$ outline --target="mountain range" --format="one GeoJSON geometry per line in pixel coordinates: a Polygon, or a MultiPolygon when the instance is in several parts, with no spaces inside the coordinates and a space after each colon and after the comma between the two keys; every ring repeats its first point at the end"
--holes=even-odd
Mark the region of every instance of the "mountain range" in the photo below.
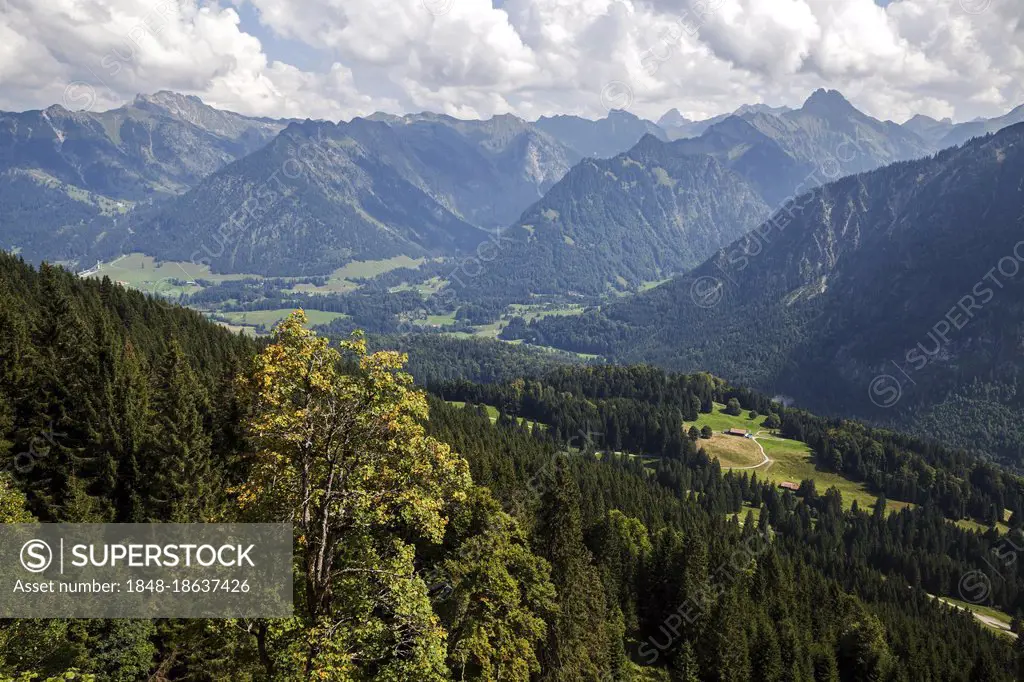
{"type": "Polygon", "coordinates": [[[225,165],[262,147],[287,126],[287,122],[243,116],[204,105],[198,98],[162,91],[150,96],[139,95],[131,104],[105,112],[72,112],[57,104],[44,110],[0,114],[0,193],[5,209],[0,229],[0,245],[33,260],[49,259],[66,260],[90,252],[98,238],[135,204],[178,195],[225,165]]]}
{"type": "Polygon", "coordinates": [[[462,299],[477,302],[527,302],[534,296],[595,296],[637,287],[645,281],[663,278],[696,264],[767,217],[771,210],[753,185],[713,155],[680,153],[673,146],[646,135],[632,150],[611,159],[586,159],[521,216],[521,220],[500,235],[499,251],[473,278],[453,278],[450,283],[462,299]]]}
{"type": "Polygon", "coordinates": [[[959,441],[1019,458],[1022,439],[1017,425],[1024,406],[1018,387],[1024,365],[1024,277],[1017,275],[1024,262],[1024,124],[929,157],[847,177],[809,192],[754,231],[719,252],[691,272],[653,290],[575,319],[546,318],[529,332],[537,342],[680,368],[700,368],[793,398],[811,408],[918,426],[946,434],[954,423],[959,441]]]}
{"type": "Polygon", "coordinates": [[[196,98],[168,92],[159,92],[151,96],[138,96],[132,104],[104,112],[72,112],[58,104],[42,110],[19,113],[0,113],[0,173],[21,170],[32,170],[66,184],[95,194],[132,201],[180,193],[223,166],[262,147],[286,126],[286,122],[247,117],[209,107],[196,98]]]}
{"type": "Polygon", "coordinates": [[[675,108],[671,109],[658,119],[657,124],[665,133],[669,140],[698,137],[714,124],[719,123],[732,116],[742,116],[754,113],[763,113],[773,115],[783,114],[793,110],[787,106],[774,107],[764,104],[755,104],[753,105],[743,105],[731,113],[723,114],[706,119],[694,120],[688,118],[675,108]]]}
{"type": "MultiPolygon", "coordinates": [[[[216,271],[274,274],[325,274],[353,259],[381,259],[403,254],[417,256],[472,249],[488,237],[486,232],[465,221],[430,194],[426,180],[409,161],[418,158],[411,146],[388,123],[359,119],[347,124],[308,121],[293,124],[261,150],[225,167],[151,216],[144,216],[131,227],[123,250],[157,253],[166,259],[209,263],[216,271]]],[[[443,183],[459,172],[464,179],[473,171],[458,165],[455,160],[444,165],[450,174],[432,173],[429,179],[443,183]]],[[[442,153],[440,147],[417,150],[425,156],[442,153]]]]}
{"type": "Polygon", "coordinates": [[[664,130],[654,123],[640,118],[625,110],[612,110],[604,119],[592,120],[577,116],[563,115],[541,118],[534,124],[536,128],[550,135],[572,149],[581,157],[608,158],[628,150],[646,135],[652,135],[663,140],[668,139],[664,130]]]}
{"type": "Polygon", "coordinates": [[[773,209],[830,180],[930,153],[919,137],[895,124],[882,122],[857,111],[839,92],[818,90],[798,109],[774,115],[753,107],[713,124],[698,137],[665,142],[647,134],[635,148],[612,159],[582,162],[502,235],[507,248],[470,283],[456,282],[462,296],[472,301],[527,302],[534,295],[581,294],[595,297],[612,290],[625,290],[689,269],[769,217],[773,209]]]}
{"type": "Polygon", "coordinates": [[[521,300],[537,293],[578,293],[594,295],[627,289],[690,268],[767,217],[770,210],[819,185],[839,177],[934,153],[938,145],[1000,126],[1024,115],[1024,107],[998,119],[958,125],[918,117],[901,126],[872,118],[855,109],[839,92],[818,90],[797,110],[752,104],[723,117],[693,123],[675,111],[661,118],[662,127],[621,110],[595,121],[572,116],[546,117],[532,123],[508,115],[475,122],[429,113],[400,116],[380,114],[343,123],[283,121],[248,117],[215,109],[194,98],[163,91],[107,112],[71,112],[61,107],[0,116],[0,194],[6,209],[0,228],[0,245],[31,260],[48,259],[86,263],[136,249],[165,260],[201,257],[217,270],[271,274],[323,274],[351,260],[397,255],[450,257],[472,252],[492,233],[507,226],[505,243],[522,242],[489,266],[467,295],[471,298],[521,300]],[[288,156],[301,149],[321,151],[307,163],[288,156]],[[295,172],[291,178],[275,172],[287,162],[295,172]],[[282,183],[273,193],[266,183],[282,183]]]}
{"type": "Polygon", "coordinates": [[[903,126],[925,140],[937,150],[960,145],[975,137],[981,137],[998,131],[1009,126],[1024,122],[1024,104],[1002,116],[990,119],[982,119],[956,124],[949,119],[936,120],[919,114],[906,122],[903,126]]]}

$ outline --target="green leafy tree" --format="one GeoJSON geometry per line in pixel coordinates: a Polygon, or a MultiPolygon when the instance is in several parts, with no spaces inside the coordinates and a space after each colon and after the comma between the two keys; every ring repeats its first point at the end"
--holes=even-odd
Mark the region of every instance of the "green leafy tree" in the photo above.
{"type": "Polygon", "coordinates": [[[448,631],[448,661],[455,678],[461,680],[502,680],[526,682],[541,671],[536,650],[547,634],[547,621],[552,618],[556,607],[555,590],[550,581],[550,568],[547,562],[532,553],[526,536],[514,519],[502,511],[486,489],[475,489],[472,502],[478,518],[469,536],[444,563],[443,580],[447,581],[438,610],[448,631]]]}
{"type": "Polygon", "coordinates": [[[891,655],[886,638],[885,630],[878,618],[870,613],[858,603],[852,605],[838,643],[838,662],[842,680],[852,682],[884,680],[891,666],[891,655]]]}
{"type": "Polygon", "coordinates": [[[464,501],[471,484],[466,463],[445,445],[425,434],[426,400],[401,370],[405,358],[394,351],[368,354],[361,335],[340,344],[345,355],[305,328],[306,316],[299,310],[281,323],[244,383],[252,407],[246,428],[255,447],[250,476],[238,491],[239,502],[250,518],[294,522],[297,535],[297,616],[257,627],[254,631],[267,674],[331,679],[438,680],[446,678],[446,634],[431,607],[425,583],[417,570],[415,541],[435,545],[444,538],[450,506],[464,501]]]}
{"type": "Polygon", "coordinates": [[[734,416],[739,416],[742,412],[742,408],[739,402],[736,398],[730,398],[727,402],[725,413],[734,416]]]}

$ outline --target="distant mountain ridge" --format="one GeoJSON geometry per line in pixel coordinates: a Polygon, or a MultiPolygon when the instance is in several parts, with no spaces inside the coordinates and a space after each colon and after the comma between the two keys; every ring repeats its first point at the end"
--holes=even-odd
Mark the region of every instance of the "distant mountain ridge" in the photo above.
{"type": "Polygon", "coordinates": [[[648,134],[629,151],[610,159],[587,159],[580,163],[500,237],[501,250],[469,283],[450,282],[462,299],[484,302],[526,302],[536,295],[548,296],[567,295],[593,296],[634,288],[648,280],[659,279],[699,263],[703,258],[763,220],[771,210],[750,183],[711,154],[679,153],[674,144],[667,144],[648,134]]]}
{"type": "MultiPolygon", "coordinates": [[[[486,120],[462,120],[441,114],[422,113],[403,116],[376,114],[364,120],[386,123],[406,145],[407,160],[400,163],[414,168],[411,172],[423,180],[418,185],[445,206],[470,223],[489,229],[500,229],[515,221],[521,213],[567,173],[582,157],[569,147],[527,121],[511,115],[496,116],[486,120]]],[[[359,118],[347,125],[356,125],[359,118]]]]}
{"type": "Polygon", "coordinates": [[[944,148],[962,144],[972,138],[978,137],[997,132],[1007,127],[1024,122],[1024,105],[1021,105],[1004,115],[999,117],[968,122],[956,125],[941,138],[938,143],[938,148],[944,148]]]}
{"type": "Polygon", "coordinates": [[[617,109],[611,111],[604,119],[592,120],[570,115],[561,115],[550,117],[541,117],[534,125],[572,149],[581,157],[610,158],[627,150],[633,146],[644,136],[650,134],[662,140],[668,140],[664,130],[654,123],[638,117],[627,111],[617,109]]]}
{"type": "Polygon", "coordinates": [[[401,254],[415,256],[436,255],[473,249],[487,239],[487,233],[463,220],[426,191],[427,180],[419,176],[412,142],[398,135],[388,123],[358,119],[350,123],[313,122],[293,123],[265,147],[215,173],[186,194],[161,207],[154,217],[144,216],[132,229],[123,249],[141,251],[172,260],[204,261],[220,272],[251,272],[265,274],[326,274],[352,260],[387,258],[401,254]]]}
{"type": "Polygon", "coordinates": [[[141,95],[132,103],[106,112],[72,112],[57,104],[46,109],[16,113],[0,112],[0,196],[5,197],[3,215],[0,219],[0,247],[17,250],[32,262],[44,259],[73,260],[94,248],[99,238],[113,228],[119,216],[135,204],[182,193],[221,167],[258,149],[284,128],[286,122],[252,118],[212,108],[195,98],[164,91],[148,96],[141,95]]]}
{"type": "Polygon", "coordinates": [[[581,163],[502,236],[512,245],[459,293],[473,301],[527,302],[531,296],[577,295],[597,296],[608,291],[627,291],[646,281],[658,280],[688,269],[769,217],[772,209],[828,181],[902,160],[926,156],[930,149],[918,136],[894,124],[879,121],[855,109],[839,92],[820,90],[812,94],[802,108],[772,114],[762,107],[749,107],[710,126],[701,136],[666,142],[653,135],[645,135],[633,149],[612,159],[581,163]]]}
{"type": "MultiPolygon", "coordinates": [[[[451,255],[476,248],[479,227],[491,232],[538,223],[533,216],[554,212],[563,218],[552,223],[553,248],[536,238],[520,255],[492,266],[514,278],[561,252],[558,272],[538,280],[537,291],[553,292],[552,281],[566,284],[565,292],[628,291],[639,282],[660,279],[694,264],[764,217],[764,212],[823,183],[888,164],[934,153],[938,146],[1024,119],[1024,106],[996,119],[960,124],[918,117],[901,126],[859,113],[838,91],[818,90],[798,110],[757,104],[705,121],[689,121],[674,109],[654,123],[617,109],[598,121],[572,116],[544,117],[533,123],[507,114],[470,122],[439,114],[375,115],[345,123],[308,122],[329,138],[337,169],[321,163],[290,186],[289,191],[311,193],[316,210],[296,204],[294,215],[259,211],[245,220],[247,233],[260,235],[261,245],[246,244],[249,256],[217,256],[216,268],[244,267],[282,274],[285,263],[320,270],[336,267],[359,254],[451,255]],[[689,213],[686,196],[712,206],[735,199],[751,212],[735,225],[697,226],[698,243],[676,244],[679,217],[689,213]],[[586,250],[565,251],[569,240],[590,243],[624,230],[650,218],[644,205],[665,202],[662,187],[672,184],[680,194],[663,216],[636,233],[637,247],[610,247],[587,274],[586,250]],[[657,144],[669,145],[656,167],[669,175],[614,182],[624,174],[609,161],[638,146],[649,157],[657,144]],[[714,159],[709,176],[724,178],[719,188],[673,157],[698,155],[714,159]],[[577,191],[609,194],[597,203],[558,186],[587,157],[599,159],[573,179],[577,191]],[[278,254],[275,243],[312,256],[311,264],[299,264],[294,255],[278,254]],[[608,171],[604,181],[578,182],[597,166],[608,171]],[[703,240],[714,235],[725,241],[715,244],[703,240]],[[639,207],[627,214],[619,209],[630,204],[639,207]],[[316,174],[312,189],[300,186],[316,174]],[[332,248],[316,251],[321,240],[332,248]],[[656,245],[662,255],[648,255],[656,245]]],[[[41,111],[0,114],[0,190],[10,208],[0,220],[0,247],[19,251],[30,260],[100,258],[137,248],[159,257],[182,257],[181,235],[201,244],[217,240],[227,218],[253,198],[238,194],[240,188],[258,189],[274,171],[251,161],[218,178],[218,173],[252,156],[286,162],[280,149],[306,144],[287,137],[270,156],[261,153],[296,122],[244,116],[210,107],[197,98],[162,90],[105,113],[72,112],[57,105],[41,111]]],[[[500,278],[486,277],[489,289],[474,295],[488,297],[504,288],[500,278]]],[[[709,220],[723,219],[729,212],[711,211],[709,220]]]]}
{"type": "Polygon", "coordinates": [[[196,98],[168,92],[159,92],[151,96],[139,95],[132,104],[103,112],[71,112],[58,104],[42,110],[19,113],[0,113],[0,172],[16,168],[38,170],[84,190],[120,199],[137,200],[153,196],[181,193],[210,173],[262,146],[285,127],[286,122],[252,118],[208,107],[196,98]]]}

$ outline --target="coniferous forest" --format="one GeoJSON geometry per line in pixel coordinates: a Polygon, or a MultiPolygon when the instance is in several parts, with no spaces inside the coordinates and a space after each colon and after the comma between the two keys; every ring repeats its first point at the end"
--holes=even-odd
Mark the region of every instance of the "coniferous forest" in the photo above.
{"type": "Polygon", "coordinates": [[[4,522],[114,522],[285,521],[295,526],[295,609],[292,618],[217,620],[0,620],[0,680],[652,680],[698,682],[1008,681],[1021,678],[1021,653],[1014,637],[994,632],[938,597],[959,599],[963,577],[989,571],[988,604],[1011,614],[1024,611],[1024,578],[1009,560],[992,576],[992,555],[1023,544],[1024,492],[1020,478],[954,447],[789,408],[709,375],[675,375],[649,367],[565,366],[524,361],[519,377],[476,366],[485,378],[434,366],[424,386],[415,384],[397,350],[369,351],[361,334],[333,339],[313,333],[297,311],[264,340],[234,335],[198,315],[103,280],[85,280],[46,264],[35,270],[13,256],[0,256],[0,453],[6,465],[0,485],[0,515],[4,522]],[[819,467],[863,484],[881,500],[873,509],[844,504],[841,493],[805,482],[794,492],[744,471],[726,472],[683,427],[718,403],[733,403],[773,421],[782,435],[808,443],[819,467]],[[1003,521],[1004,533],[965,529],[963,520],[981,527],[1003,521]],[[886,498],[908,504],[887,514],[886,498]],[[324,555],[330,570],[309,570],[324,555]]]}

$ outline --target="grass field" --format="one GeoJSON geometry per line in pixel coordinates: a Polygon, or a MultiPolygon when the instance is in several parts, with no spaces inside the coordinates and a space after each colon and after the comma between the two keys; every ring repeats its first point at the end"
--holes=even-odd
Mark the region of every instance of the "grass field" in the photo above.
{"type": "Polygon", "coordinates": [[[208,266],[187,262],[178,262],[172,261],[158,262],[152,257],[137,253],[133,253],[120,257],[109,263],[102,263],[82,274],[85,276],[98,278],[106,276],[115,281],[123,282],[128,286],[154,295],[173,296],[198,292],[202,287],[195,285],[180,286],[171,280],[188,282],[200,279],[217,282],[259,277],[258,275],[236,274],[213,274],[208,266]]]}
{"type": "MultiPolygon", "coordinates": [[[[274,310],[239,312],[217,312],[216,316],[227,320],[231,325],[245,327],[263,327],[268,331],[279,322],[288,316],[294,310],[290,309],[276,309],[274,310]]],[[[345,314],[313,310],[305,310],[310,325],[327,324],[336,319],[349,317],[345,314]]]]}
{"type": "MultiPolygon", "coordinates": [[[[719,459],[724,469],[754,466],[763,461],[757,444],[751,439],[725,435],[720,432],[730,428],[741,428],[753,433],[762,432],[758,440],[771,462],[750,470],[757,473],[759,478],[766,478],[778,484],[784,481],[798,483],[807,479],[814,480],[819,494],[823,494],[830,487],[836,487],[842,495],[845,508],[849,508],[855,499],[861,509],[869,509],[876,503],[877,497],[868,491],[863,485],[832,472],[820,470],[816,467],[810,448],[802,442],[778,437],[760,425],[765,417],[760,415],[756,420],[750,419],[747,410],[737,417],[724,413],[725,406],[716,403],[712,413],[700,415],[694,424],[699,429],[708,424],[716,433],[711,440],[701,440],[697,443],[706,450],[708,454],[719,459]]],[[[886,507],[891,511],[910,506],[904,502],[889,500],[886,507]]]]}
{"type": "Polygon", "coordinates": [[[551,304],[539,305],[511,304],[508,309],[510,315],[522,317],[528,322],[550,316],[572,316],[581,315],[584,311],[584,306],[576,304],[555,305],[551,304]]]}
{"type": "MultiPolygon", "coordinates": [[[[972,519],[962,519],[956,522],[956,525],[965,530],[983,533],[989,530],[989,527],[977,522],[972,519]]],[[[1004,534],[1009,531],[1009,526],[1004,522],[997,522],[996,527],[997,531],[1004,534]]]]}
{"type": "Polygon", "coordinates": [[[1010,615],[989,606],[979,605],[973,604],[949,597],[942,597],[942,600],[955,606],[973,611],[976,613],[990,617],[1009,626],[1012,619],[1010,615]]]}
{"type": "Polygon", "coordinates": [[[723,468],[743,468],[754,467],[763,463],[764,459],[758,446],[754,440],[741,437],[726,435],[716,431],[710,440],[699,440],[698,445],[714,456],[718,458],[723,468]]]}
{"type": "Polygon", "coordinates": [[[429,297],[438,293],[445,286],[445,281],[440,277],[432,277],[424,281],[416,284],[407,283],[392,287],[388,290],[392,293],[397,293],[405,291],[414,291],[425,297],[429,297]]]}
{"type": "MultiPolygon", "coordinates": [[[[516,316],[523,317],[527,322],[547,316],[573,316],[583,314],[583,306],[572,304],[562,306],[511,304],[501,319],[490,324],[474,326],[472,332],[450,332],[450,334],[458,338],[473,338],[498,339],[500,333],[508,323],[508,316],[516,316]]],[[[453,316],[450,322],[435,322],[432,324],[451,324],[455,321],[453,316]]],[[[582,358],[589,359],[599,357],[595,355],[587,356],[576,354],[582,358]]],[[[450,316],[434,316],[439,319],[446,320],[450,316]]],[[[521,343],[521,341],[515,340],[507,343],[521,343]]],[[[405,287],[411,290],[417,287],[405,287]]],[[[400,288],[393,288],[393,292],[400,288]]]]}
{"type": "Polygon", "coordinates": [[[417,326],[438,327],[449,326],[455,324],[456,320],[455,317],[456,313],[452,312],[444,315],[428,315],[425,319],[415,320],[412,322],[417,326]]]}
{"type": "Polygon", "coordinates": [[[426,260],[422,258],[416,259],[406,256],[398,256],[388,259],[369,261],[353,261],[336,270],[330,275],[326,284],[322,286],[303,284],[296,285],[291,291],[296,293],[319,294],[325,294],[346,293],[359,288],[359,283],[353,280],[360,279],[369,279],[374,277],[399,268],[419,268],[426,260]]]}
{"type": "MultiPolygon", "coordinates": [[[[149,293],[171,296],[202,290],[199,286],[177,286],[170,280],[193,281],[201,279],[217,283],[245,279],[262,279],[261,275],[244,273],[222,274],[212,273],[208,266],[187,262],[166,261],[158,263],[153,257],[133,252],[108,263],[103,263],[83,273],[84,276],[95,277],[109,276],[112,280],[125,282],[129,286],[149,293]]],[[[287,291],[291,293],[345,293],[359,288],[359,284],[351,280],[358,278],[370,278],[401,267],[416,268],[425,263],[424,259],[415,259],[405,256],[399,256],[390,259],[374,261],[355,261],[333,272],[324,286],[299,284],[287,291]]],[[[285,277],[281,279],[299,279],[285,277]]]]}

